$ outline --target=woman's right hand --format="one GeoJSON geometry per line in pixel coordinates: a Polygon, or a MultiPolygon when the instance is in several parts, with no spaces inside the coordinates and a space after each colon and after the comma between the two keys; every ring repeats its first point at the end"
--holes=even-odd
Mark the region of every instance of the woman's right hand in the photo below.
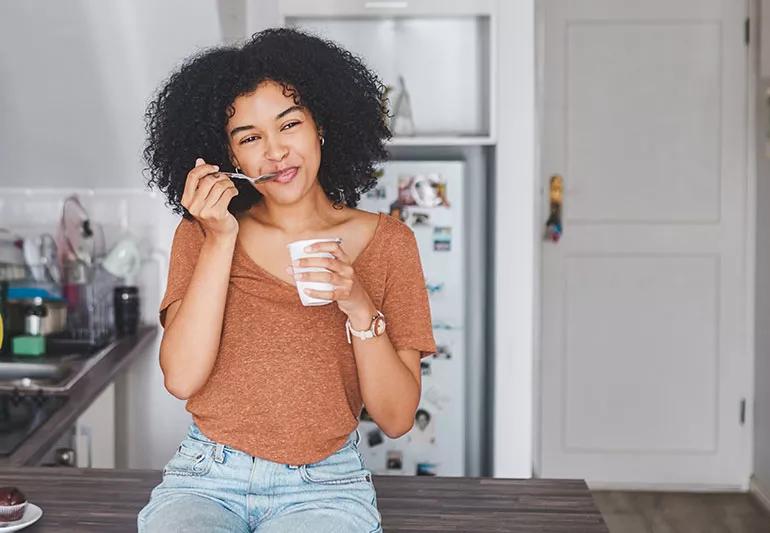
{"type": "Polygon", "coordinates": [[[206,164],[203,159],[198,158],[194,168],[188,173],[183,194],[180,202],[194,218],[200,222],[207,234],[211,233],[219,237],[234,236],[238,234],[238,223],[236,219],[228,210],[228,206],[232,198],[238,195],[238,190],[228,176],[215,173],[219,170],[218,166],[206,164]]]}

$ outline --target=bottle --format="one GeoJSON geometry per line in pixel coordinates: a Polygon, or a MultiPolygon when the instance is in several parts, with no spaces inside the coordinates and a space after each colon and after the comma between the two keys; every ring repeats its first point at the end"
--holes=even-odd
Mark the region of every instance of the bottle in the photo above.
{"type": "Polygon", "coordinates": [[[43,324],[42,321],[47,315],[47,310],[43,303],[43,299],[40,297],[34,297],[31,304],[27,306],[25,317],[25,334],[31,336],[37,336],[42,335],[43,324]]]}

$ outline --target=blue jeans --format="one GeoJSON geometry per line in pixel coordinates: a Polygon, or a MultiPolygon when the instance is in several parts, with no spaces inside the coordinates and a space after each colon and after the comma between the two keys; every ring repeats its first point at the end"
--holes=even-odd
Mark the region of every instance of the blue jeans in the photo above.
{"type": "Polygon", "coordinates": [[[382,529],[371,472],[365,468],[358,447],[360,436],[356,429],[341,449],[319,462],[299,465],[287,465],[255,457],[207,438],[196,425],[192,424],[173,457],[164,468],[162,482],[152,490],[149,502],[138,514],[138,533],[205,532],[253,532],[266,533],[289,532],[380,533],[382,529]]]}

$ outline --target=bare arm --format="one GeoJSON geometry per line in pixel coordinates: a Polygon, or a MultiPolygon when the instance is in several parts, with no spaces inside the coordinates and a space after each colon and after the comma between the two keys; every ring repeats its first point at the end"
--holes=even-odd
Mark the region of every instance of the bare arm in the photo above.
{"type": "MultiPolygon", "coordinates": [[[[386,333],[381,336],[363,341],[353,336],[352,340],[362,398],[368,413],[386,435],[394,439],[399,438],[411,430],[419,404],[421,395],[421,378],[420,353],[416,350],[395,350],[386,333]]],[[[373,305],[369,314],[363,314],[359,317],[351,317],[351,325],[358,330],[369,328],[371,318],[376,313],[373,305]]]]}
{"type": "Polygon", "coordinates": [[[171,304],[166,311],[165,328],[160,348],[160,365],[164,375],[164,384],[169,392],[180,399],[187,399],[198,391],[206,382],[212,370],[218,354],[226,298],[234,249],[238,232],[238,222],[227,209],[230,201],[238,192],[227,177],[215,174],[217,167],[205,164],[200,158],[188,175],[181,203],[204,228],[205,238],[191,278],[183,298],[171,304]]]}
{"type": "Polygon", "coordinates": [[[160,348],[160,365],[164,375],[165,386],[170,393],[181,399],[187,399],[203,386],[211,372],[218,353],[227,290],[235,238],[206,237],[190,283],[183,299],[173,303],[166,312],[165,329],[160,348]]]}

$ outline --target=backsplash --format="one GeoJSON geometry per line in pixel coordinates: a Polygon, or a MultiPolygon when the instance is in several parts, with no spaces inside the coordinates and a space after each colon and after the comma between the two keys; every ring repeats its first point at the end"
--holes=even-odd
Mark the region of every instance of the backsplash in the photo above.
{"type": "Polygon", "coordinates": [[[94,230],[98,231],[97,224],[102,226],[107,250],[123,236],[129,235],[138,241],[143,258],[142,267],[136,281],[141,295],[141,314],[143,323],[154,323],[157,318],[157,310],[165,285],[169,251],[173,233],[179,219],[164,203],[165,197],[155,192],[139,189],[0,188],[0,227],[7,228],[24,237],[46,232],[55,234],[61,216],[63,202],[68,196],[76,194],[94,225],[94,230]]]}

